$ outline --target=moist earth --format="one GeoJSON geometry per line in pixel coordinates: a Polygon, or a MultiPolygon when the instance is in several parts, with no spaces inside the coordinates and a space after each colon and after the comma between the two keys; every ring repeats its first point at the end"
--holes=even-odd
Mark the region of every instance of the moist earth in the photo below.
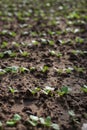
{"type": "Polygon", "coordinates": [[[51,117],[52,122],[58,124],[61,130],[81,130],[83,124],[87,122],[87,93],[82,90],[83,86],[87,84],[87,53],[72,53],[73,50],[78,50],[87,52],[87,4],[86,0],[81,1],[81,0],[72,1],[66,0],[61,1],[55,0],[49,0],[39,1],[41,0],[32,1],[24,0],[26,1],[9,0],[5,1],[1,0],[0,3],[0,71],[1,69],[5,70],[7,66],[8,67],[16,66],[21,67],[26,67],[29,71],[26,70],[21,72],[13,73],[9,71],[4,74],[0,74],[0,121],[2,124],[2,128],[0,127],[1,130],[51,130],[51,127],[46,127],[40,124],[34,127],[30,124],[26,122],[30,115],[34,115],[40,117],[46,118],[47,116],[51,117]],[[12,127],[9,126],[5,123],[9,120],[11,120],[16,113],[22,117],[20,121],[18,121],[16,125],[12,127]],[[59,96],[56,92],[62,88],[63,86],[67,86],[71,91],[67,94],[62,95],[64,96],[59,96]],[[75,65],[78,68],[83,68],[83,71],[75,70],[68,73],[66,72],[59,73],[55,70],[59,69],[63,70],[70,67],[75,69],[75,65]],[[47,94],[42,91],[47,85],[55,89],[52,93],[47,94]],[[1,56],[1,53],[5,52],[9,50],[16,53],[16,56],[10,56],[8,52],[1,56]],[[75,114],[75,121],[69,114],[69,110],[73,110],[75,114]],[[34,94],[29,90],[34,90],[39,87],[41,90],[34,94]],[[44,72],[40,69],[44,66],[48,66],[48,71],[44,72]],[[16,92],[12,93],[9,88],[13,88],[16,92]],[[22,52],[26,52],[30,55],[22,55],[22,52]],[[7,45],[3,46],[6,41],[7,45]],[[56,53],[52,55],[52,51],[56,53]]]}

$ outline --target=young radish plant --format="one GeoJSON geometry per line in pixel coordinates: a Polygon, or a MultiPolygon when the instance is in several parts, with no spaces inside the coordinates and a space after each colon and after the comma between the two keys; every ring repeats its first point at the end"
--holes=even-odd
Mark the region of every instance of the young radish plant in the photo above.
{"type": "Polygon", "coordinates": [[[19,91],[11,87],[9,87],[9,90],[13,95],[17,92],[19,91]]]}
{"type": "Polygon", "coordinates": [[[53,50],[49,50],[50,55],[55,56],[57,56],[59,59],[62,55],[63,54],[59,52],[57,53],[53,50]]]}
{"type": "Polygon", "coordinates": [[[48,72],[49,68],[47,65],[42,66],[44,67],[39,67],[41,68],[41,72],[44,73],[48,72]]]}
{"type": "Polygon", "coordinates": [[[30,55],[31,54],[26,51],[24,51],[20,50],[20,52],[21,56],[26,57],[30,55]]]}
{"type": "Polygon", "coordinates": [[[73,72],[74,68],[70,67],[62,69],[53,68],[55,69],[57,73],[61,75],[62,74],[69,74],[73,72]]]}
{"type": "Polygon", "coordinates": [[[81,90],[85,93],[87,93],[87,85],[83,85],[85,86],[81,87],[81,90]]]}
{"type": "Polygon", "coordinates": [[[65,86],[64,86],[59,90],[57,92],[58,96],[60,97],[65,95],[69,93],[71,90],[69,87],[65,86]]]}
{"type": "Polygon", "coordinates": [[[0,69],[0,75],[4,75],[6,72],[4,69],[0,69]]]}
{"type": "Polygon", "coordinates": [[[15,114],[13,118],[12,119],[7,121],[6,124],[7,126],[11,126],[11,127],[16,125],[18,121],[19,122],[21,120],[21,116],[19,114],[15,114]]]}
{"type": "Polygon", "coordinates": [[[34,95],[37,94],[41,89],[42,88],[37,87],[36,88],[32,90],[30,88],[29,90],[33,96],[34,95]]]}
{"type": "Polygon", "coordinates": [[[39,124],[41,124],[43,126],[50,128],[50,127],[55,130],[60,130],[59,125],[55,123],[54,124],[51,120],[51,117],[49,115],[48,117],[44,119],[43,117],[33,116],[35,115],[30,115],[29,119],[27,121],[28,123],[35,127],[36,126],[39,124]]]}
{"type": "Polygon", "coordinates": [[[12,66],[10,67],[6,67],[5,70],[6,72],[17,73],[18,73],[18,71],[19,67],[17,66],[12,66]]]}
{"type": "Polygon", "coordinates": [[[68,113],[71,121],[75,123],[80,124],[80,123],[77,118],[75,112],[73,110],[69,110],[68,113]]]}
{"type": "Polygon", "coordinates": [[[53,94],[54,88],[50,87],[51,86],[46,86],[42,91],[44,94],[53,96],[53,94]]]}

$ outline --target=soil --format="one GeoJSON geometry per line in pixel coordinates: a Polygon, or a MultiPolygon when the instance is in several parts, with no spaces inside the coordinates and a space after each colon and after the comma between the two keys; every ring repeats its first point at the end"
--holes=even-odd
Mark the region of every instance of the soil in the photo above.
{"type": "MultiPolygon", "coordinates": [[[[9,55],[6,55],[2,58],[0,58],[0,68],[3,69],[10,66],[17,66],[29,68],[34,66],[37,70],[22,73],[18,72],[19,73],[12,73],[10,72],[0,76],[0,120],[3,125],[3,130],[51,130],[51,128],[44,127],[41,125],[34,127],[26,123],[26,121],[30,115],[35,115],[39,117],[45,117],[50,116],[53,122],[59,124],[61,130],[81,130],[83,123],[87,123],[87,94],[80,90],[85,85],[87,85],[87,55],[75,55],[71,54],[71,50],[78,50],[87,51],[87,23],[84,24],[82,23],[69,25],[67,16],[69,12],[67,11],[72,11],[76,9],[81,9],[82,4],[87,7],[86,0],[83,3],[76,1],[74,2],[70,2],[66,0],[59,2],[55,2],[51,7],[47,6],[46,9],[44,5],[48,2],[44,1],[43,3],[40,2],[40,7],[37,7],[39,4],[27,0],[25,3],[20,1],[17,4],[17,1],[11,1],[14,3],[8,2],[6,3],[1,0],[0,5],[1,9],[0,9],[3,13],[0,17],[0,31],[4,30],[8,30],[16,32],[17,36],[13,37],[7,34],[5,35],[0,34],[0,46],[4,41],[8,42],[8,46],[4,48],[0,47],[0,52],[5,52],[3,51],[11,50],[17,53],[17,57],[9,57],[9,55]],[[67,73],[59,74],[55,72],[55,68],[60,69],[70,67],[74,66],[86,68],[84,72],[78,72],[74,71],[68,75],[67,73]],[[45,93],[39,92],[34,95],[31,94],[30,89],[34,89],[36,87],[40,87],[42,90],[45,86],[49,86],[55,88],[53,96],[44,94],[45,93]],[[6,121],[12,118],[15,113],[18,113],[22,118],[14,127],[10,127],[6,125],[6,121]],[[59,97],[56,93],[55,95],[56,90],[61,89],[62,86],[67,86],[71,89],[70,93],[59,97]],[[71,32],[57,34],[55,33],[51,35],[47,32],[50,30],[53,32],[61,31],[62,32],[66,30],[66,28],[80,29],[84,31],[75,33],[71,32]],[[75,113],[75,117],[79,123],[72,120],[68,113],[69,110],[73,110],[75,113]],[[15,10],[17,14],[17,12],[21,12],[25,11],[26,12],[23,20],[20,20],[15,13],[15,10]],[[62,55],[59,59],[57,56],[52,56],[49,52],[49,50],[53,50],[57,53],[61,51],[62,55]],[[40,69],[43,65],[48,65],[49,69],[46,73],[42,73],[40,69]],[[20,55],[20,50],[27,51],[31,55],[24,57],[20,55]],[[80,37],[84,39],[84,43],[76,43],[75,38],[80,37]],[[73,44],[67,43],[63,45],[61,44],[60,40],[68,41],[70,38],[73,44]],[[57,7],[61,7],[65,5],[63,4],[67,5],[65,11],[61,9],[59,14],[57,7]],[[10,86],[18,91],[13,94],[8,90],[10,86]],[[56,24],[50,24],[51,19],[56,18],[56,20],[58,15],[58,19],[56,24]],[[40,14],[40,10],[45,12],[45,16],[43,18],[40,14]],[[37,45],[30,45],[35,40],[40,43],[37,45]],[[20,46],[16,47],[12,43],[16,42],[20,44],[20,46]],[[54,45],[49,45],[49,40],[52,40],[54,43],[54,45]],[[27,10],[33,12],[28,17],[27,10]],[[46,39],[46,44],[42,43],[42,39],[46,39]],[[48,13],[54,9],[54,13],[50,14],[48,13]],[[32,32],[36,32],[36,34],[32,36],[32,32]],[[6,15],[6,11],[10,12],[6,15]],[[26,47],[22,45],[26,43],[26,47]],[[11,13],[13,15],[11,17],[10,14],[11,13]],[[4,20],[5,17],[8,20],[4,20]]],[[[87,12],[85,11],[86,7],[79,11],[81,16],[82,16],[82,10],[86,16],[87,12]]],[[[83,20],[87,22],[86,18],[80,17],[79,20],[83,20]]],[[[77,23],[77,18],[69,21],[74,21],[77,23]]]]}

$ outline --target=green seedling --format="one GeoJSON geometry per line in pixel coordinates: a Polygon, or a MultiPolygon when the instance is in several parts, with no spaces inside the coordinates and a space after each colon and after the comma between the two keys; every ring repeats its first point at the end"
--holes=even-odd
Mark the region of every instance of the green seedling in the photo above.
{"type": "Polygon", "coordinates": [[[17,56],[16,52],[12,52],[9,56],[12,57],[16,57],[17,56]]]}
{"type": "Polygon", "coordinates": [[[1,48],[6,48],[8,45],[8,43],[4,41],[5,42],[2,42],[1,48]]]}
{"type": "Polygon", "coordinates": [[[20,44],[15,42],[12,42],[12,45],[18,48],[19,46],[20,48],[20,44]]]}
{"type": "Polygon", "coordinates": [[[49,115],[46,119],[45,117],[45,119],[42,117],[39,118],[38,116],[30,115],[30,119],[28,119],[28,122],[33,126],[38,126],[36,125],[40,124],[46,127],[50,127],[54,129],[55,130],[60,130],[59,125],[55,123],[52,123],[51,118],[49,115]]]}
{"type": "Polygon", "coordinates": [[[58,53],[55,55],[59,58],[62,57],[62,53],[58,52],[60,53],[58,53]]]}
{"type": "Polygon", "coordinates": [[[33,72],[37,69],[35,67],[30,67],[30,72],[33,72]]]}
{"type": "Polygon", "coordinates": [[[19,71],[20,73],[29,72],[29,71],[30,70],[25,67],[19,67],[19,71]]]}
{"type": "Polygon", "coordinates": [[[80,17],[80,15],[76,12],[74,11],[70,13],[68,17],[70,19],[79,19],[80,17]]]}
{"type": "Polygon", "coordinates": [[[59,74],[65,73],[63,71],[63,69],[60,69],[54,68],[55,71],[59,74]]]}
{"type": "Polygon", "coordinates": [[[28,26],[28,24],[20,24],[20,26],[19,24],[20,28],[24,28],[28,26]]]}
{"type": "Polygon", "coordinates": [[[9,34],[10,36],[15,37],[16,35],[16,33],[12,31],[13,32],[9,32],[9,34]]]}
{"type": "Polygon", "coordinates": [[[66,73],[71,74],[69,73],[73,73],[71,72],[75,69],[71,67],[67,67],[69,68],[65,69],[66,73]]]}
{"type": "Polygon", "coordinates": [[[82,43],[80,44],[84,43],[84,39],[79,37],[76,37],[75,41],[77,42],[75,43],[82,43]]]}
{"type": "Polygon", "coordinates": [[[6,125],[11,126],[11,127],[16,125],[18,121],[22,120],[21,119],[21,116],[19,114],[15,114],[13,118],[13,119],[7,121],[6,124],[6,125]]]}
{"type": "Polygon", "coordinates": [[[30,88],[29,90],[32,94],[33,95],[37,94],[41,89],[42,88],[37,87],[36,88],[32,90],[30,88]]]}
{"type": "Polygon", "coordinates": [[[39,42],[35,40],[32,40],[32,44],[37,45],[39,44],[39,42]]]}
{"type": "Polygon", "coordinates": [[[6,55],[10,56],[11,57],[15,57],[16,55],[16,53],[11,51],[12,50],[7,50],[9,51],[1,52],[0,54],[0,58],[2,58],[6,55]]]}
{"type": "Polygon", "coordinates": [[[17,73],[19,68],[18,66],[13,66],[11,67],[6,67],[5,70],[6,72],[17,73]]]}
{"type": "Polygon", "coordinates": [[[56,52],[52,50],[49,50],[49,53],[53,56],[57,55],[56,54],[56,52]]]}
{"type": "Polygon", "coordinates": [[[61,35],[62,33],[62,31],[56,31],[56,34],[61,35]]]}
{"type": "Polygon", "coordinates": [[[33,126],[37,126],[38,125],[39,117],[31,115],[30,114],[30,119],[27,121],[33,126]]]}
{"type": "Polygon", "coordinates": [[[48,34],[53,35],[56,33],[50,30],[48,30],[48,34]]]}
{"type": "Polygon", "coordinates": [[[62,55],[59,51],[59,53],[57,53],[53,50],[49,50],[49,52],[52,56],[56,56],[60,58],[62,55]]]}
{"type": "Polygon", "coordinates": [[[37,36],[37,32],[31,32],[31,36],[37,36]]]}
{"type": "Polygon", "coordinates": [[[0,75],[3,75],[7,72],[5,70],[1,69],[0,70],[0,75]]]}
{"type": "Polygon", "coordinates": [[[73,70],[75,70],[71,67],[67,67],[69,68],[60,69],[54,68],[56,71],[57,72],[59,73],[57,74],[63,74],[67,73],[68,74],[72,73],[73,70]]]}
{"type": "Polygon", "coordinates": [[[41,70],[44,74],[45,73],[49,70],[49,67],[45,65],[42,67],[41,66],[41,70]]]}
{"type": "Polygon", "coordinates": [[[61,45],[70,44],[71,43],[71,39],[66,40],[68,41],[63,40],[59,40],[59,41],[61,45]]]}
{"type": "Polygon", "coordinates": [[[9,35],[13,37],[17,36],[16,35],[16,33],[12,31],[12,32],[8,30],[2,30],[4,31],[0,32],[1,35],[9,35]]]}
{"type": "Polygon", "coordinates": [[[46,86],[42,91],[43,93],[47,95],[50,94],[52,97],[54,89],[55,88],[49,87],[51,86],[46,86]]]}
{"type": "Polygon", "coordinates": [[[41,38],[41,42],[44,44],[47,44],[47,40],[43,38],[41,38]]]}
{"type": "Polygon", "coordinates": [[[55,130],[60,130],[59,127],[59,125],[55,123],[52,123],[51,118],[49,115],[46,119],[42,118],[43,117],[39,118],[41,124],[47,127],[51,127],[55,130]]]}
{"type": "Polygon", "coordinates": [[[72,54],[76,55],[80,54],[81,55],[87,54],[87,51],[76,50],[72,50],[72,54]]]}
{"type": "MultiPolygon", "coordinates": [[[[21,42],[21,45],[24,47],[28,46],[28,44],[24,42],[21,42]]],[[[25,50],[25,52],[26,52],[26,51],[25,50]]]]}
{"type": "Polygon", "coordinates": [[[63,86],[60,90],[57,91],[57,93],[60,97],[61,96],[65,95],[69,93],[69,88],[67,86],[63,86]]]}
{"type": "Polygon", "coordinates": [[[87,85],[85,85],[80,89],[85,93],[87,93],[87,85]]]}
{"type": "Polygon", "coordinates": [[[82,73],[84,72],[84,68],[80,67],[78,67],[74,66],[74,70],[77,72],[82,73]]]}
{"type": "Polygon", "coordinates": [[[22,35],[25,36],[29,35],[29,32],[28,31],[24,31],[23,30],[22,35]]]}
{"type": "Polygon", "coordinates": [[[14,95],[14,93],[18,92],[19,91],[11,87],[9,87],[10,92],[14,95]]]}
{"type": "Polygon", "coordinates": [[[11,57],[15,57],[16,55],[16,53],[15,53],[10,50],[3,52],[4,56],[7,55],[9,55],[11,57]]]}
{"type": "Polygon", "coordinates": [[[69,110],[68,113],[70,117],[71,121],[75,122],[75,123],[79,124],[79,122],[77,118],[76,119],[76,115],[74,111],[73,110],[69,110]]]}
{"type": "Polygon", "coordinates": [[[52,46],[55,44],[54,41],[50,40],[48,40],[49,45],[52,46]]]}
{"type": "Polygon", "coordinates": [[[29,56],[29,53],[26,51],[24,51],[20,50],[21,56],[25,57],[29,56]]]}
{"type": "Polygon", "coordinates": [[[0,52],[0,58],[3,58],[4,57],[4,53],[2,52],[0,52]]]}

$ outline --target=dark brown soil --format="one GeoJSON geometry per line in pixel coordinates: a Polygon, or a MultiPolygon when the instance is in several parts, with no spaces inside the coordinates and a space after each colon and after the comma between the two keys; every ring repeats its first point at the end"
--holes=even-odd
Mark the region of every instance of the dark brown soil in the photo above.
{"type": "MultiPolygon", "coordinates": [[[[44,127],[40,125],[36,127],[31,126],[31,125],[26,123],[27,118],[31,115],[35,115],[37,116],[46,118],[47,116],[51,116],[52,122],[59,124],[61,130],[81,130],[82,124],[87,121],[87,94],[80,90],[82,86],[87,85],[87,55],[75,55],[71,54],[71,50],[78,50],[87,51],[87,24],[71,25],[67,25],[67,18],[60,15],[59,19],[58,24],[54,25],[49,25],[50,18],[46,18],[44,19],[40,16],[36,16],[35,17],[33,13],[29,18],[25,16],[25,20],[21,21],[16,18],[16,16],[13,17],[13,21],[6,21],[1,18],[4,16],[1,16],[0,25],[0,31],[7,29],[8,30],[16,32],[17,36],[13,37],[9,35],[0,35],[0,46],[1,46],[4,41],[8,42],[8,46],[5,48],[0,47],[0,51],[1,52],[9,50],[16,52],[17,56],[15,57],[9,57],[9,55],[6,55],[2,58],[0,58],[0,69],[4,69],[7,67],[14,66],[25,67],[29,69],[31,67],[35,67],[37,70],[21,73],[14,73],[16,74],[10,72],[0,76],[0,120],[3,125],[3,130],[50,130],[51,128],[44,127]],[[34,95],[30,93],[29,89],[34,89],[35,87],[39,87],[44,90],[45,86],[49,86],[55,88],[53,96],[47,95],[41,92],[41,91],[34,95]],[[74,71],[70,74],[64,73],[60,75],[55,70],[55,68],[62,69],[70,67],[74,67],[75,66],[85,68],[84,72],[78,72],[74,71]],[[18,113],[23,118],[14,127],[10,127],[6,125],[6,121],[12,118],[15,113],[18,113]],[[83,32],[79,32],[75,34],[71,32],[66,33],[50,35],[48,32],[49,29],[53,32],[62,31],[69,27],[74,29],[78,28],[84,30],[83,32]],[[61,89],[62,86],[68,86],[72,91],[68,94],[60,97],[56,94],[56,90],[61,89]],[[75,117],[79,123],[73,121],[70,117],[68,113],[69,110],[73,110],[76,114],[75,117]],[[58,53],[59,51],[63,55],[59,58],[55,56],[50,55],[49,50],[53,50],[58,53]],[[46,73],[42,73],[40,67],[46,65],[50,68],[46,73]],[[26,57],[20,56],[20,50],[29,52],[30,55],[26,57]],[[76,37],[80,37],[84,39],[84,41],[82,44],[74,42],[76,37]],[[60,39],[66,41],[70,39],[73,41],[73,44],[67,43],[63,45],[60,43],[60,39]],[[14,95],[9,91],[9,87],[11,87],[18,90],[14,95]],[[37,45],[31,45],[31,44],[34,39],[40,43],[37,45]],[[13,42],[19,43],[21,45],[18,47],[14,47],[13,42]],[[49,40],[55,41],[53,46],[49,45],[49,40]],[[37,33],[35,37],[31,35],[31,31],[37,33]],[[42,38],[47,40],[45,45],[42,41],[42,38]],[[28,25],[22,28],[23,27],[19,26],[24,24],[28,25]],[[21,43],[29,44],[25,46],[21,43]],[[23,32],[27,32],[24,36],[23,32]],[[38,18],[38,20],[35,21],[35,18],[38,18]]],[[[34,5],[33,4],[31,8],[35,12],[36,6],[34,10],[34,5]]],[[[24,11],[26,11],[26,7],[29,5],[24,5],[24,11]]],[[[69,5],[68,1],[66,4],[69,5]]],[[[3,10],[3,8],[0,9],[3,10]]],[[[43,9],[44,11],[44,6],[43,9]]]]}

